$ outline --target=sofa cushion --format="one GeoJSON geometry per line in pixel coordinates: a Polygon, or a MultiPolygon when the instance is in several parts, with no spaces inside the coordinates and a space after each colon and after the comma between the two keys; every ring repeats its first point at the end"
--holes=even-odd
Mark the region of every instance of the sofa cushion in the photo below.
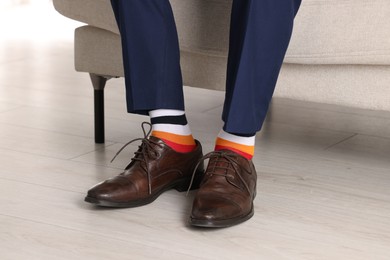
{"type": "Polygon", "coordinates": [[[390,0],[303,0],[302,7],[295,20],[296,25],[294,29],[292,40],[287,53],[288,61],[292,63],[315,64],[371,64],[386,65],[390,64],[390,0]]]}
{"type": "MultiPolygon", "coordinates": [[[[285,63],[310,64],[380,64],[385,65],[390,64],[390,0],[347,0],[343,1],[337,0],[303,0],[300,10],[296,18],[294,30],[290,45],[285,58],[285,63]]],[[[228,37],[229,17],[231,5],[231,0],[170,0],[174,11],[178,29],[181,47],[185,51],[201,52],[219,56],[225,56],[228,48],[228,37]]],[[[114,19],[109,0],[54,0],[54,5],[59,12],[68,17],[103,29],[118,33],[117,27],[114,19]]]]}
{"type": "Polygon", "coordinates": [[[119,33],[112,9],[111,8],[110,0],[53,0],[54,8],[60,13],[67,17],[90,25],[107,30],[117,33],[119,33]]]}
{"type": "Polygon", "coordinates": [[[75,67],[76,71],[85,72],[101,75],[120,77],[124,77],[123,65],[121,53],[121,43],[119,35],[110,31],[91,26],[81,26],[75,30],[74,55],[75,53],[75,67]]]}

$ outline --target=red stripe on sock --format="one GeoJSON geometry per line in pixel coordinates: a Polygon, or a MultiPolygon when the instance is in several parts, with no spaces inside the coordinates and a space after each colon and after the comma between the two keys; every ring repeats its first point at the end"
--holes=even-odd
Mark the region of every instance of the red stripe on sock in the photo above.
{"type": "Polygon", "coordinates": [[[225,146],[217,145],[216,145],[214,150],[216,151],[223,150],[229,150],[239,154],[246,158],[246,159],[251,160],[253,157],[253,155],[246,153],[234,148],[225,146]]]}
{"type": "Polygon", "coordinates": [[[160,138],[162,140],[170,147],[174,150],[178,152],[185,153],[193,151],[196,147],[196,145],[186,145],[180,144],[170,141],[166,139],[160,138]]]}

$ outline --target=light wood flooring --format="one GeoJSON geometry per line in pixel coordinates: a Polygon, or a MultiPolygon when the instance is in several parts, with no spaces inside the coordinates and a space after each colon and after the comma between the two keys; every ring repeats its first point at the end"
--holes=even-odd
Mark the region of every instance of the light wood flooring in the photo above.
{"type": "MultiPolygon", "coordinates": [[[[0,12],[0,259],[292,259],[354,259],[369,260],[390,259],[390,113],[356,109],[275,98],[264,129],[258,134],[254,161],[258,172],[258,195],[255,201],[255,216],[245,223],[228,229],[210,230],[190,228],[187,223],[192,197],[173,191],[166,192],[154,203],[140,208],[115,210],[95,208],[83,201],[86,191],[94,184],[118,173],[126,165],[136,146],[131,146],[111,165],[109,161],[117,150],[128,140],[142,136],[140,123],[148,118],[126,114],[123,79],[110,80],[106,92],[106,126],[107,142],[103,145],[93,144],[93,109],[92,88],[87,74],[75,72],[73,68],[72,36],[75,23],[55,13],[50,6],[42,6],[4,7],[0,12]]],[[[223,100],[223,92],[185,87],[187,114],[194,135],[204,144],[205,153],[212,149],[215,136],[221,127],[220,116],[223,100]]]]}

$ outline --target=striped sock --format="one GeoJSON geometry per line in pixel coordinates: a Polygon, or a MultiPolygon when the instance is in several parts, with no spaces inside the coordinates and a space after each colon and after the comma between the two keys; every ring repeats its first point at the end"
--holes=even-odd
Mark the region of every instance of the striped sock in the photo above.
{"type": "Polygon", "coordinates": [[[218,135],[215,146],[215,151],[227,149],[237,153],[241,155],[249,160],[253,158],[254,153],[255,141],[255,135],[251,136],[241,136],[233,134],[226,132],[223,130],[221,130],[218,135]]]}
{"type": "Polygon", "coordinates": [[[195,149],[196,145],[195,141],[193,137],[186,118],[184,111],[167,109],[160,109],[156,110],[149,111],[150,118],[151,116],[152,131],[151,135],[158,138],[162,139],[166,144],[174,150],[181,153],[190,152],[195,149]]]}

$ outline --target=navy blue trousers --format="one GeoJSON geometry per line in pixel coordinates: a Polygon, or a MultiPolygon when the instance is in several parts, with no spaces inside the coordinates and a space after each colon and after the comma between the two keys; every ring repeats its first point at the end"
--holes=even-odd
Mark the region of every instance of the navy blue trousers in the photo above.
{"type": "MultiPolygon", "coordinates": [[[[291,36],[294,20],[302,0],[233,0],[231,17],[225,100],[222,116],[225,131],[232,133],[245,134],[252,134],[260,130],[265,119],[278,77],[291,36]]],[[[147,115],[149,110],[158,109],[172,109],[185,110],[184,106],[183,87],[181,70],[179,45],[175,21],[169,0],[111,0],[112,5],[121,35],[125,76],[127,108],[129,113],[133,113],[147,115]]]]}

